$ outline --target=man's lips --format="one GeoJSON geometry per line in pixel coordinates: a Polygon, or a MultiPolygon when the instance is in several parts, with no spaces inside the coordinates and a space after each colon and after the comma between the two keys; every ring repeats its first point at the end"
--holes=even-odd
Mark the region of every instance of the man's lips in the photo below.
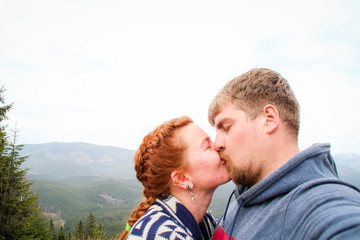
{"type": "Polygon", "coordinates": [[[227,161],[228,158],[227,155],[223,152],[222,151],[220,152],[219,153],[221,160],[227,161]]]}
{"type": "Polygon", "coordinates": [[[222,162],[226,167],[227,164],[228,159],[227,161],[228,158],[227,155],[223,152],[221,152],[223,151],[219,152],[220,158],[222,162]]]}

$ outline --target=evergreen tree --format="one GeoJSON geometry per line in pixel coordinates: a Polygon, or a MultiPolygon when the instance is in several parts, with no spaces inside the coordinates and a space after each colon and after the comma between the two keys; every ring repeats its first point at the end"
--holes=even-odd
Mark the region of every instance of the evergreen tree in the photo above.
{"type": "Polygon", "coordinates": [[[85,239],[88,240],[100,240],[105,239],[105,234],[103,229],[103,225],[101,223],[97,224],[95,218],[95,217],[91,212],[87,218],[87,221],[85,235],[85,239]]]}
{"type": "Polygon", "coordinates": [[[67,232],[67,235],[66,240],[72,240],[72,236],[70,230],[67,232]]]}
{"type": "Polygon", "coordinates": [[[75,239],[78,240],[83,240],[85,239],[84,232],[84,226],[82,221],[81,218],[75,230],[75,239]]]}
{"type": "Polygon", "coordinates": [[[94,239],[98,240],[102,240],[106,239],[105,237],[105,233],[103,228],[103,224],[101,223],[100,223],[97,225],[95,237],[94,239]]]}
{"type": "Polygon", "coordinates": [[[56,240],[56,232],[55,228],[52,217],[50,220],[49,229],[50,235],[50,239],[55,240],[56,240]]]}
{"type": "MultiPolygon", "coordinates": [[[[2,87],[0,90],[0,105],[1,103],[0,110],[0,123],[1,123],[5,120],[7,120],[7,112],[12,108],[12,104],[5,105],[5,100],[3,96],[4,89],[2,87]]],[[[0,125],[0,156],[2,161],[2,156],[5,150],[5,148],[7,145],[7,139],[6,126],[0,125]]]]}
{"type": "Polygon", "coordinates": [[[91,212],[87,218],[87,221],[85,235],[85,239],[94,239],[94,237],[96,233],[96,221],[94,216],[91,212]]]}
{"type": "Polygon", "coordinates": [[[27,157],[21,157],[20,152],[24,145],[17,145],[17,134],[16,129],[10,142],[6,130],[6,125],[3,125],[3,121],[7,119],[7,114],[13,105],[5,105],[5,101],[3,95],[4,90],[2,87],[0,90],[0,175],[0,239],[47,239],[49,236],[48,230],[44,227],[44,218],[42,218],[38,203],[38,197],[31,192],[30,189],[31,182],[26,177],[27,169],[21,169],[21,164],[25,161],[27,157]]]}
{"type": "Polygon", "coordinates": [[[61,224],[60,229],[58,237],[58,240],[65,240],[65,235],[64,230],[62,225],[61,224]]]}
{"type": "Polygon", "coordinates": [[[0,111],[0,170],[0,239],[8,239],[8,236],[12,229],[8,224],[10,220],[10,205],[7,201],[10,190],[9,182],[7,177],[10,173],[9,164],[9,158],[7,155],[7,147],[8,139],[6,131],[6,126],[2,125],[3,121],[7,119],[7,112],[12,108],[12,104],[8,105],[5,105],[5,101],[3,95],[4,90],[2,87],[0,90],[0,104],[1,102],[0,111]]]}

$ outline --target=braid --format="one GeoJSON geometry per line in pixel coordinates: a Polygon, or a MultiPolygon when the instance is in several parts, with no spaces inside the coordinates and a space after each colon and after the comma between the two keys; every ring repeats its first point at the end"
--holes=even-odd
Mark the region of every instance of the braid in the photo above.
{"type": "MultiPolygon", "coordinates": [[[[134,157],[136,175],[137,179],[141,182],[144,188],[142,193],[145,198],[131,214],[131,216],[128,221],[128,224],[132,227],[141,216],[148,210],[158,197],[170,195],[171,177],[170,178],[171,172],[185,165],[183,156],[186,145],[181,140],[178,130],[187,125],[193,122],[189,117],[184,116],[184,117],[173,119],[164,123],[145,136],[134,157]]],[[[125,230],[118,239],[121,240],[126,239],[129,232],[125,230]]]]}

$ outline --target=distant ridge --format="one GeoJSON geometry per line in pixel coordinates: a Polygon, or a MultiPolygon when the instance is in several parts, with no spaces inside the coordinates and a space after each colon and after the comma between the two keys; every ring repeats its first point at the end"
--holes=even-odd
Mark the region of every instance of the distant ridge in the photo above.
{"type": "MultiPolygon", "coordinates": [[[[110,176],[125,179],[136,179],[135,176],[133,158],[135,151],[118,147],[110,146],[101,146],[93,144],[78,142],[71,143],[51,142],[53,143],[35,144],[26,144],[21,155],[29,155],[28,159],[23,165],[30,168],[30,176],[38,178],[55,180],[65,178],[80,176],[110,176]]],[[[353,184],[360,188],[360,155],[351,153],[343,153],[339,154],[333,154],[338,170],[340,178],[353,184]]]]}
{"type": "Polygon", "coordinates": [[[340,178],[341,179],[347,182],[351,183],[356,186],[360,189],[360,156],[359,154],[347,153],[343,153],[339,154],[334,154],[333,156],[337,166],[338,174],[340,178]]]}
{"type": "Polygon", "coordinates": [[[33,177],[56,180],[54,179],[65,178],[76,176],[114,176],[126,179],[135,179],[135,174],[133,160],[133,156],[135,151],[112,146],[101,146],[93,144],[79,142],[71,143],[51,142],[53,143],[35,144],[26,144],[21,154],[25,156],[29,156],[28,160],[22,166],[30,168],[29,174],[33,177]]]}

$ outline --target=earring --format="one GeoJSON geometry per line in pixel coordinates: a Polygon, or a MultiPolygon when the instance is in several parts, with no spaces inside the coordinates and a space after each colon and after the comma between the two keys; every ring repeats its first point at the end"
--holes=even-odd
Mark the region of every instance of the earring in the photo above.
{"type": "Polygon", "coordinates": [[[193,201],[194,200],[193,189],[188,185],[186,185],[186,188],[191,191],[191,200],[193,201]]]}

